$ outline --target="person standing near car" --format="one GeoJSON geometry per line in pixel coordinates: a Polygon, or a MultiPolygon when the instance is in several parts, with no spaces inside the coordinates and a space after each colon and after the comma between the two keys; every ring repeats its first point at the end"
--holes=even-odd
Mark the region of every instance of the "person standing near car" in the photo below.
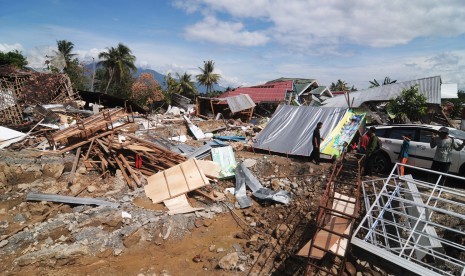
{"type": "Polygon", "coordinates": [[[320,134],[320,130],[322,126],[322,122],[318,122],[316,127],[314,131],[313,130],[312,143],[313,149],[310,156],[310,161],[314,160],[316,165],[319,165],[320,163],[320,148],[321,142],[323,139],[320,134]]]}
{"type": "MultiPolygon", "coordinates": [[[[412,136],[411,134],[407,134],[406,136],[403,136],[403,143],[400,150],[399,157],[399,162],[402,164],[406,164],[408,161],[408,155],[410,143],[412,136]]],[[[404,166],[400,165],[399,168],[400,177],[404,175],[404,166]]]]}
{"type": "Polygon", "coordinates": [[[369,140],[365,156],[365,168],[364,172],[362,176],[372,176],[373,164],[375,160],[376,154],[378,151],[379,147],[378,142],[379,144],[378,139],[375,133],[376,129],[375,127],[370,127],[368,133],[369,140]]]}
{"type": "Polygon", "coordinates": [[[459,151],[464,148],[465,144],[463,140],[460,146],[456,144],[453,138],[448,136],[449,132],[449,129],[445,127],[441,127],[439,130],[439,135],[433,135],[430,143],[430,147],[436,149],[432,164],[431,169],[439,172],[448,173],[450,167],[451,161],[451,153],[453,149],[459,151]]]}

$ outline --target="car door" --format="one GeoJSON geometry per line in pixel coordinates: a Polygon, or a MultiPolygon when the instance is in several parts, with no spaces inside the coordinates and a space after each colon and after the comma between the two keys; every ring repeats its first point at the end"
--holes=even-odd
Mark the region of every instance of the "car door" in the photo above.
{"type": "Polygon", "coordinates": [[[416,166],[426,168],[431,168],[432,162],[435,154],[436,148],[431,148],[430,143],[433,134],[437,133],[436,131],[428,129],[419,129],[418,134],[419,134],[415,139],[411,141],[410,148],[415,148],[416,152],[414,157],[416,166]]]}
{"type": "MultiPolygon", "coordinates": [[[[389,139],[383,140],[383,147],[386,147],[389,152],[390,152],[391,158],[394,162],[399,162],[399,156],[400,150],[404,140],[403,137],[410,134],[414,138],[416,130],[413,128],[403,128],[395,127],[390,130],[389,139]]],[[[409,150],[409,156],[414,156],[415,156],[416,152],[416,148],[410,145],[409,150]]],[[[409,158],[407,164],[414,166],[416,161],[415,158],[409,158]]]]}

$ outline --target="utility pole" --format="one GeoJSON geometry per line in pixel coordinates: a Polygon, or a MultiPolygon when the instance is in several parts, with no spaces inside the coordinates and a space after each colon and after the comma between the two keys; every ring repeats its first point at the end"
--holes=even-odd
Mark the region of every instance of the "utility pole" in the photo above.
{"type": "Polygon", "coordinates": [[[93,64],[92,62],[93,68],[93,72],[91,86],[91,92],[94,92],[94,87],[95,71],[95,64],[94,59],[92,56],[93,64]]]}

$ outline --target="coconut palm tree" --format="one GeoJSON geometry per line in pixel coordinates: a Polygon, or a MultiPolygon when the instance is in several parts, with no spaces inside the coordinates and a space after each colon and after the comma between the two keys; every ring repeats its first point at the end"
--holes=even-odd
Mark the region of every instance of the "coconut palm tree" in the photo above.
{"type": "Polygon", "coordinates": [[[197,94],[197,89],[194,82],[191,79],[191,75],[185,72],[182,76],[178,73],[176,73],[178,79],[178,83],[176,85],[176,92],[180,94],[188,97],[193,96],[197,94]]]}
{"type": "Polygon", "coordinates": [[[69,65],[73,59],[73,58],[77,55],[72,53],[74,46],[75,45],[71,42],[66,40],[58,40],[57,42],[58,52],[62,55],[65,60],[66,64],[66,67],[69,67],[69,65]]]}
{"type": "Polygon", "coordinates": [[[214,69],[214,62],[211,60],[207,61],[204,61],[204,66],[203,68],[199,67],[202,73],[198,75],[196,75],[196,78],[199,84],[205,86],[206,88],[206,93],[212,92],[212,88],[214,84],[217,84],[221,77],[219,74],[213,73],[214,69]]]}
{"type": "MultiPolygon", "coordinates": [[[[385,77],[384,81],[382,85],[386,85],[395,83],[398,81],[396,80],[391,80],[390,77],[385,77]]],[[[370,85],[369,89],[370,88],[381,86],[377,80],[375,78],[373,81],[369,81],[371,85],[370,85]]]]}
{"type": "MultiPolygon", "coordinates": [[[[351,90],[351,88],[349,88],[347,82],[344,81],[340,79],[338,79],[338,80],[335,84],[333,81],[330,87],[330,90],[333,91],[347,91],[351,90]]],[[[354,86],[352,89],[355,89],[354,86]]]]}
{"type": "Polygon", "coordinates": [[[105,91],[107,93],[108,88],[114,78],[116,83],[121,83],[125,75],[137,69],[134,63],[135,63],[136,57],[132,55],[132,51],[125,45],[120,42],[116,48],[113,47],[107,48],[107,51],[101,52],[98,57],[103,60],[98,62],[98,65],[102,65],[106,70],[108,81],[105,91]]]}

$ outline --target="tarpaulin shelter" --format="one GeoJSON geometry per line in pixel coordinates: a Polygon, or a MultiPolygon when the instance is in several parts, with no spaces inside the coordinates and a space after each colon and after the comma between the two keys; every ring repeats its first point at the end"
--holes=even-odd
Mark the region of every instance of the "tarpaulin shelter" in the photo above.
{"type": "Polygon", "coordinates": [[[265,128],[259,134],[254,145],[255,148],[293,155],[309,156],[313,149],[311,140],[313,132],[318,122],[323,122],[320,132],[323,138],[334,128],[344,116],[348,109],[347,108],[333,107],[294,106],[288,105],[280,105],[265,128]]]}

